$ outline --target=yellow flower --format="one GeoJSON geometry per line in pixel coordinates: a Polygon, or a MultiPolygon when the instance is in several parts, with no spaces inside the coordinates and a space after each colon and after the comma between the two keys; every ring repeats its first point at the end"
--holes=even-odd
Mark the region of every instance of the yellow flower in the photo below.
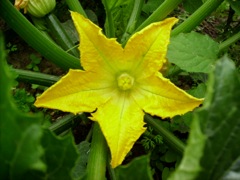
{"type": "Polygon", "coordinates": [[[183,114],[194,109],[200,105],[202,101],[189,95],[174,85],[159,72],[166,60],[165,58],[170,35],[171,28],[178,19],[170,18],[160,22],[154,23],[132,36],[129,40],[124,49],[114,38],[108,39],[102,33],[100,28],[79,14],[71,11],[72,17],[81,41],[79,49],[81,52],[81,64],[85,70],[71,70],[61,80],[51,87],[40,96],[34,104],[38,107],[43,107],[57,109],[68,112],[76,113],[85,112],[92,112],[92,120],[98,122],[105,137],[111,152],[112,159],[111,164],[113,168],[121,164],[127,154],[131,149],[133,145],[145,130],[143,118],[144,112],[164,118],[183,114]]]}

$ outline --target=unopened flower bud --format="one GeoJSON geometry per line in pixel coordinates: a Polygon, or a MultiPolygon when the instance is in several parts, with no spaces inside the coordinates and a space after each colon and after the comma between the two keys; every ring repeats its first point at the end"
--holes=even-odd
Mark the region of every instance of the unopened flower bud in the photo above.
{"type": "Polygon", "coordinates": [[[38,17],[42,17],[49,13],[55,8],[56,4],[56,0],[15,0],[15,4],[14,4],[17,9],[24,9],[24,13],[28,12],[30,14],[33,16],[38,17]]]}
{"type": "Polygon", "coordinates": [[[24,13],[27,13],[27,5],[29,0],[15,0],[14,6],[19,10],[22,9],[24,9],[24,13]]]}

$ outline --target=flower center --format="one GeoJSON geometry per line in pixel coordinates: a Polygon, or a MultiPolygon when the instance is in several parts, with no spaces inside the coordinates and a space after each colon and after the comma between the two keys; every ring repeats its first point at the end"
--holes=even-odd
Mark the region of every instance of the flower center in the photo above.
{"type": "Polygon", "coordinates": [[[134,78],[128,74],[126,73],[121,74],[118,78],[117,77],[118,87],[122,90],[127,90],[131,88],[133,86],[134,82],[134,78]]]}

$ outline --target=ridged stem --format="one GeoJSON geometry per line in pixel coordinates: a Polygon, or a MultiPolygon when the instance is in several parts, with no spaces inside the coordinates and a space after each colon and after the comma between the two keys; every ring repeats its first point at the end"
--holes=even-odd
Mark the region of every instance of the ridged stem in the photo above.
{"type": "Polygon", "coordinates": [[[52,75],[50,75],[42,73],[34,72],[25,70],[17,69],[11,69],[12,71],[18,75],[16,79],[17,81],[28,82],[26,83],[36,84],[40,85],[47,86],[47,87],[52,85],[57,82],[60,78],[56,76],[52,75]]]}
{"type": "Polygon", "coordinates": [[[49,127],[49,131],[50,130],[56,134],[57,135],[58,135],[71,128],[73,124],[74,119],[75,119],[79,116],[72,115],[74,114],[69,114],[58,120],[49,127]]]}
{"type": "Polygon", "coordinates": [[[214,11],[218,8],[217,7],[221,5],[221,3],[225,0],[208,0],[190,16],[182,23],[173,30],[171,34],[172,36],[177,35],[180,33],[184,33],[189,32],[195,28],[197,26],[207,17],[214,11]]]}
{"type": "Polygon", "coordinates": [[[87,17],[87,16],[83,8],[82,9],[82,5],[81,5],[79,0],[66,0],[66,2],[70,10],[77,12],[81,14],[85,17],[87,17]]]}
{"type": "Polygon", "coordinates": [[[107,154],[108,150],[107,149],[107,145],[105,139],[97,122],[95,122],[93,126],[93,135],[92,140],[90,153],[88,162],[87,167],[87,180],[105,180],[106,167],[107,159],[107,154]]]}
{"type": "Polygon", "coordinates": [[[25,41],[40,53],[47,59],[51,61],[63,69],[66,70],[70,68],[74,68],[72,69],[78,68],[79,70],[80,66],[81,68],[79,59],[69,54],[43,35],[40,31],[29,22],[15,7],[11,4],[9,0],[3,0],[1,1],[0,10],[0,15],[14,31],[18,33],[25,41]]]}
{"type": "Polygon", "coordinates": [[[166,129],[158,124],[157,122],[158,120],[154,118],[147,114],[145,116],[145,121],[158,133],[163,137],[164,142],[167,144],[177,152],[182,155],[184,151],[185,147],[185,144],[170,132],[166,129]]]}
{"type": "Polygon", "coordinates": [[[139,26],[135,32],[139,31],[148,25],[154,22],[162,20],[171,12],[177,7],[180,2],[182,2],[182,0],[165,0],[149,17],[139,26]]]}

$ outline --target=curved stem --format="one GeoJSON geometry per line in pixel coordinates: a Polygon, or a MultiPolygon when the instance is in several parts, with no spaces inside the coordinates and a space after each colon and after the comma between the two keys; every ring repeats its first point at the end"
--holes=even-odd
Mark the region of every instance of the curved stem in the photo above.
{"type": "Polygon", "coordinates": [[[152,118],[150,115],[146,114],[145,117],[145,121],[157,132],[164,138],[163,140],[177,152],[182,155],[183,153],[185,148],[185,144],[170,132],[166,129],[158,124],[156,119],[152,118]]]}
{"type": "Polygon", "coordinates": [[[107,159],[107,145],[105,139],[97,122],[95,122],[93,126],[93,135],[92,140],[90,153],[87,168],[87,179],[90,180],[105,180],[106,167],[107,159]]]}
{"type": "Polygon", "coordinates": [[[81,68],[79,59],[67,53],[62,49],[50,40],[44,36],[41,32],[28,21],[8,0],[3,0],[2,2],[1,0],[0,11],[0,15],[8,24],[12,29],[16,32],[30,45],[39,52],[47,59],[51,61],[55,64],[62,68],[62,69],[67,70],[70,68],[81,68]]]}
{"type": "Polygon", "coordinates": [[[208,0],[199,8],[188,18],[181,24],[174,29],[171,34],[172,36],[177,35],[180,33],[190,32],[192,30],[197,26],[219,6],[221,5],[221,3],[225,0],[208,0]]]}

